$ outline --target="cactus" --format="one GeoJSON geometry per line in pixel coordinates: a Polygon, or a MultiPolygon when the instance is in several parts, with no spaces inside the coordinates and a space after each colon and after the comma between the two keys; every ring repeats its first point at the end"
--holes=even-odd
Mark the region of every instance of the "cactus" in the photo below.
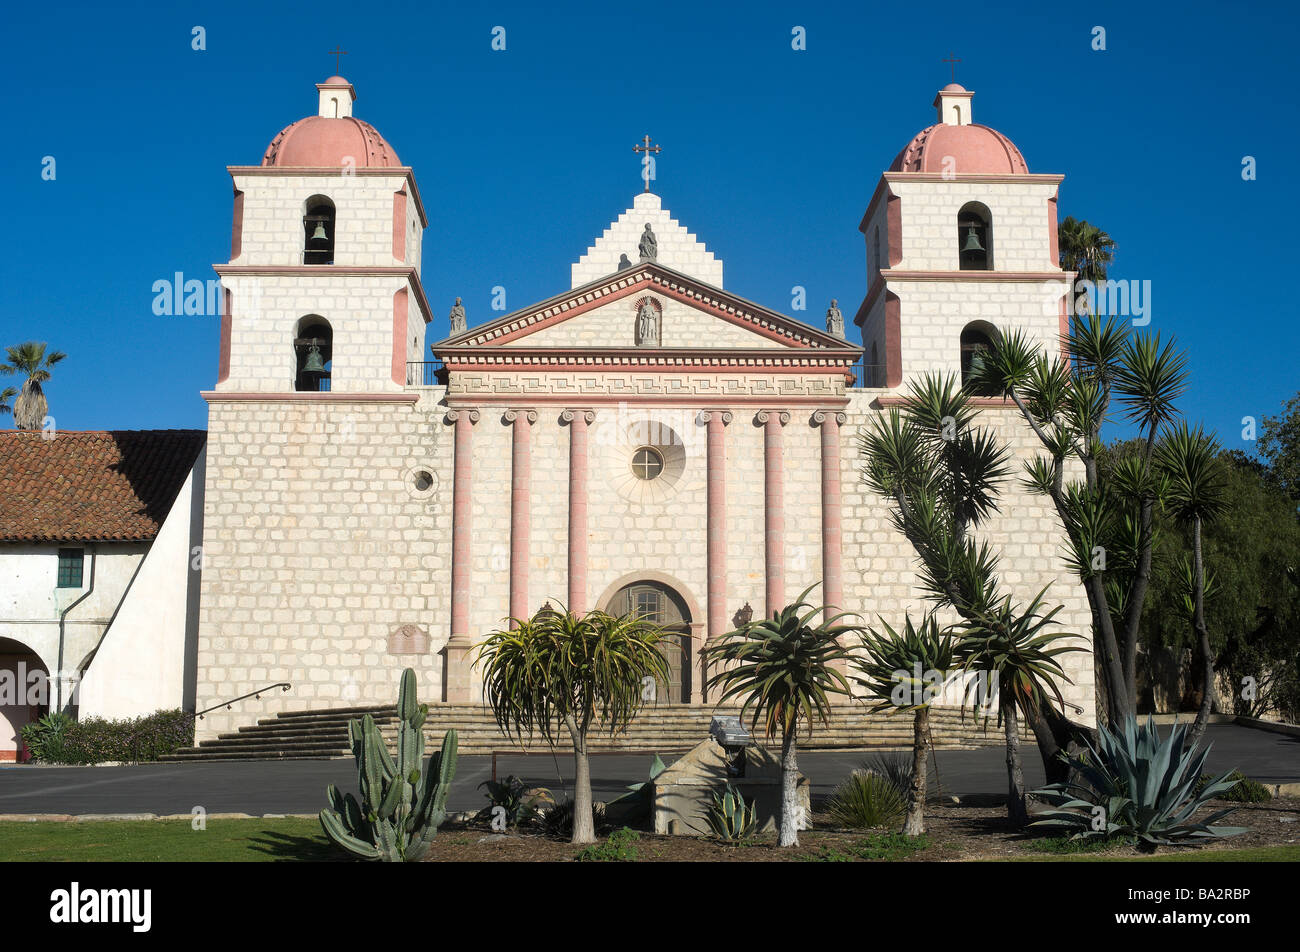
{"type": "Polygon", "coordinates": [[[331,841],[361,858],[391,862],[414,862],[423,858],[446,815],[446,801],[457,763],[457,732],[453,729],[445,733],[440,751],[421,769],[424,750],[423,728],[428,706],[417,703],[415,672],[408,667],[402,674],[397,709],[399,719],[396,756],[390,753],[370,714],[349,722],[347,735],[358,769],[359,799],[351,794],[342,795],[332,784],[326,789],[330,807],[320,812],[320,823],[331,841]]]}
{"type": "Polygon", "coordinates": [[[709,809],[707,819],[712,835],[725,842],[737,842],[747,839],[757,831],[756,816],[756,808],[754,803],[746,804],[742,794],[727,783],[724,790],[714,794],[712,805],[709,809]]]}

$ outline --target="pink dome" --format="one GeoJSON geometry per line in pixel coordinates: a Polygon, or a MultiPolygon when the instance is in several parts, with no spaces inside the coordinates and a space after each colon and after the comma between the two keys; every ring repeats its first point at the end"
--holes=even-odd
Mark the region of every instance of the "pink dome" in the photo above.
{"type": "MultiPolygon", "coordinates": [[[[945,158],[951,156],[955,163],[955,174],[1028,174],[1027,163],[1018,149],[1008,138],[990,127],[978,124],[952,125],[940,123],[920,131],[899,154],[888,170],[895,172],[944,172],[945,158]]],[[[952,84],[945,92],[966,92],[961,87],[952,84]]]]}
{"type": "MultiPolygon", "coordinates": [[[[402,167],[394,148],[370,124],[352,117],[340,118],[311,116],[296,121],[281,131],[269,145],[262,160],[262,166],[329,168],[342,167],[346,164],[358,167],[402,167]]],[[[331,85],[335,79],[347,83],[338,76],[321,85],[331,85]]]]}

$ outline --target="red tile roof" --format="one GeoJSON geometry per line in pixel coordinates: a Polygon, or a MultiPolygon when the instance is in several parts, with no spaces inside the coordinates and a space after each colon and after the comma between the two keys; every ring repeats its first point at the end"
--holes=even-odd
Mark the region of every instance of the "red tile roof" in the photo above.
{"type": "Polygon", "coordinates": [[[59,432],[51,438],[40,431],[0,431],[0,542],[104,541],[151,541],[157,534],[205,442],[207,433],[201,430],[172,430],[59,432]]]}

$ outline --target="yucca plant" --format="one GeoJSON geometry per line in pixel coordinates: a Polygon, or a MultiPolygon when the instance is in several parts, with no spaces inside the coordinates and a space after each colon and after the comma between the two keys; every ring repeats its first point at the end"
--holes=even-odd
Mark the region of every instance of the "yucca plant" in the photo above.
{"type": "Polygon", "coordinates": [[[727,843],[736,843],[750,838],[757,832],[756,807],[753,802],[746,804],[743,795],[729,784],[723,790],[715,793],[706,817],[712,836],[727,843]]]}
{"type": "Polygon", "coordinates": [[[1204,524],[1217,518],[1227,509],[1226,480],[1217,457],[1220,449],[1218,442],[1199,427],[1192,429],[1184,421],[1166,432],[1156,449],[1157,468],[1166,476],[1168,488],[1166,503],[1176,519],[1190,530],[1192,538],[1192,559],[1189,567],[1192,625],[1197,637],[1202,660],[1202,700],[1189,737],[1193,745],[1200,740],[1208,724],[1214,693],[1215,671],[1205,612],[1205,598],[1208,590],[1202,544],[1202,529],[1204,524]]]}
{"type": "Polygon", "coordinates": [[[1096,836],[1137,836],[1140,847],[1150,851],[1161,845],[1192,845],[1210,839],[1240,834],[1248,828],[1213,825],[1237,808],[1224,808],[1196,822],[1192,818],[1206,803],[1236,785],[1232,770],[1202,786],[1199,778],[1212,745],[1200,749],[1190,740],[1187,725],[1175,724],[1163,741],[1152,717],[1142,724],[1130,716],[1118,730],[1099,728],[1097,746],[1090,745],[1084,755],[1071,757],[1071,764],[1081,782],[1054,784],[1033,793],[1055,808],[1041,811],[1032,826],[1054,828],[1073,832],[1072,839],[1096,836]]]}
{"type": "Polygon", "coordinates": [[[659,648],[662,628],[635,614],[615,616],[600,610],[581,615],[546,607],[529,619],[515,620],[515,627],[493,632],[478,646],[478,659],[484,670],[484,696],[501,728],[518,736],[535,731],[553,746],[561,723],[567,729],[575,755],[572,843],[594,843],[595,833],[587,737],[596,718],[602,719],[612,734],[625,729],[643,706],[645,678],[665,686],[669,680],[669,666],[659,648]]]}
{"type": "MultiPolygon", "coordinates": [[[[1187,358],[1159,334],[1133,333],[1126,319],[1087,313],[1076,315],[1063,342],[1069,354],[1065,360],[1045,352],[1041,340],[1019,330],[999,336],[972,371],[969,385],[1004,395],[1014,401],[1045,453],[1025,463],[1024,486],[1050,499],[1066,531],[1070,565],[1082,581],[1092,610],[1101,721],[1118,724],[1137,709],[1136,669],[1142,610],[1150,583],[1155,535],[1154,512],[1165,484],[1153,460],[1158,433],[1177,417],[1176,403],[1187,387],[1187,358]],[[1104,467],[1102,431],[1115,407],[1140,431],[1135,450],[1116,466],[1104,467]],[[1066,471],[1078,468],[1082,480],[1066,480],[1066,471]]],[[[1089,269],[1093,280],[1105,279],[1104,244],[1093,234],[1071,253],[1071,263],[1089,269]]]]}
{"type": "Polygon", "coordinates": [[[1018,826],[1028,822],[1028,808],[1019,743],[1020,714],[1031,720],[1047,704],[1065,705],[1057,681],[1070,682],[1057,659],[1063,653],[1084,650],[1077,646],[1057,643],[1073,635],[1053,630],[1059,607],[1044,612],[1044,587],[1023,611],[1013,605],[1009,596],[989,610],[978,613],[963,628],[956,652],[963,671],[977,675],[967,683],[967,699],[977,712],[990,702],[989,691],[996,688],[998,722],[1003,726],[1007,755],[1009,819],[1018,826]]]}
{"type": "Polygon", "coordinates": [[[862,636],[861,653],[854,657],[853,664],[860,674],[853,679],[865,688],[874,710],[913,711],[913,742],[911,770],[907,785],[907,814],[902,833],[909,836],[919,836],[925,832],[924,811],[927,793],[927,758],[930,747],[929,710],[945,686],[955,665],[955,638],[951,629],[941,628],[933,612],[926,614],[919,626],[906,614],[901,634],[881,618],[881,631],[871,628],[862,636]]]}
{"type": "Polygon", "coordinates": [[[723,687],[718,704],[742,696],[741,717],[751,710],[753,731],[762,720],[767,738],[781,737],[781,810],[778,825],[778,845],[782,847],[798,845],[799,811],[797,801],[797,736],[801,724],[811,730],[813,720],[829,721],[831,694],[849,694],[849,682],[836,667],[852,657],[840,640],[861,633],[861,627],[837,623],[848,613],[830,615],[827,606],[814,607],[805,600],[814,587],[807,588],[794,602],[775,613],[772,618],[757,620],[727,634],[701,652],[707,664],[723,668],[708,679],[706,687],[723,687]]]}
{"type": "Polygon", "coordinates": [[[854,829],[868,829],[878,827],[893,827],[908,811],[908,790],[899,787],[893,779],[870,770],[854,770],[849,777],[835,788],[827,802],[826,813],[838,825],[854,829]]]}

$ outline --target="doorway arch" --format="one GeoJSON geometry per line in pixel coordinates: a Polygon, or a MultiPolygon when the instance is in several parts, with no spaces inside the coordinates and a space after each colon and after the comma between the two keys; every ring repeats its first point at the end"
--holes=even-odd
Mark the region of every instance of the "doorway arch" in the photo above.
{"type": "Polygon", "coordinates": [[[703,623],[695,620],[700,616],[690,597],[678,583],[661,573],[643,572],[624,577],[609,587],[598,602],[606,612],[615,615],[637,614],[664,628],[665,634],[660,644],[670,671],[667,704],[690,704],[698,698],[694,668],[703,623]]]}
{"type": "Polygon", "coordinates": [[[0,637],[0,762],[26,761],[28,755],[21,736],[22,728],[49,713],[51,685],[47,666],[36,652],[27,645],[16,640],[0,637]]]}

